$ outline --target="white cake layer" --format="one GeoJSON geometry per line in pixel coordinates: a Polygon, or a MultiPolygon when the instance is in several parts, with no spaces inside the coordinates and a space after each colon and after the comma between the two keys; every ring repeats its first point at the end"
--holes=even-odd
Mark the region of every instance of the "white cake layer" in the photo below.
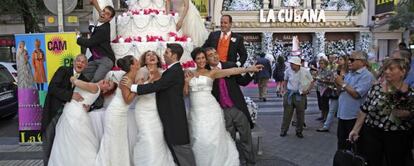
{"type": "Polygon", "coordinates": [[[164,40],[168,40],[168,33],[171,32],[177,33],[179,36],[181,35],[176,30],[176,19],[178,22],[178,16],[159,14],[161,15],[144,15],[118,16],[117,23],[117,34],[123,37],[123,38],[141,36],[139,37],[144,37],[148,35],[151,36],[162,36],[164,40]]]}
{"type": "Polygon", "coordinates": [[[128,0],[127,2],[129,10],[133,10],[148,9],[152,9],[165,10],[165,0],[128,0]]]}
{"type": "Polygon", "coordinates": [[[123,57],[127,55],[132,55],[138,58],[145,52],[149,50],[155,51],[161,58],[164,62],[163,57],[163,55],[166,49],[166,44],[169,43],[176,43],[180,44],[183,48],[184,52],[180,60],[181,62],[185,62],[191,60],[192,60],[191,56],[190,54],[194,47],[193,43],[191,42],[133,42],[129,43],[111,43],[112,48],[115,54],[115,58],[118,59],[123,57]]]}

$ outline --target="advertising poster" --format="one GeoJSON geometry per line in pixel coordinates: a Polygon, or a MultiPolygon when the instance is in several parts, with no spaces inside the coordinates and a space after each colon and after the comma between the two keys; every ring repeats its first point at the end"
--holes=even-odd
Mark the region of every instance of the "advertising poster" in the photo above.
{"type": "Polygon", "coordinates": [[[73,60],[74,56],[80,53],[80,48],[76,43],[76,33],[39,33],[37,34],[19,34],[15,35],[16,46],[17,48],[16,54],[17,72],[18,97],[19,135],[19,141],[21,144],[32,143],[38,143],[42,142],[40,133],[41,127],[42,111],[48,88],[48,83],[59,66],[64,65],[71,65],[73,60]]]}

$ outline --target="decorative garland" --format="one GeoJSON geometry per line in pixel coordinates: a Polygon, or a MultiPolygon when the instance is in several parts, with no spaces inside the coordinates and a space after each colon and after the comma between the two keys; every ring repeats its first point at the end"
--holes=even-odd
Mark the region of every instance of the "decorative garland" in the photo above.
{"type": "MultiPolygon", "coordinates": [[[[291,45],[285,46],[285,42],[284,42],[280,40],[279,41],[275,41],[273,44],[273,55],[275,58],[279,56],[283,56],[286,60],[291,54],[292,47],[291,45]]],[[[314,55],[313,52],[312,43],[309,41],[303,41],[299,43],[301,53],[302,53],[301,57],[308,61],[312,59],[314,55]]]]}
{"type": "Polygon", "coordinates": [[[273,32],[263,32],[262,34],[263,38],[262,43],[263,52],[267,54],[274,54],[271,52],[273,52],[272,48],[273,32]]]}
{"type": "Polygon", "coordinates": [[[303,6],[303,2],[304,4],[303,0],[283,0],[282,2],[282,6],[285,7],[296,7],[303,6]]]}
{"type": "Polygon", "coordinates": [[[302,54],[302,58],[306,59],[304,60],[308,62],[314,57],[313,52],[312,43],[309,41],[303,41],[305,42],[300,42],[300,47],[302,54]]]}
{"type": "Polygon", "coordinates": [[[372,33],[368,32],[361,32],[360,35],[360,37],[358,41],[357,42],[356,46],[356,50],[361,50],[367,53],[371,52],[370,51],[371,46],[373,38],[372,40],[372,33]]]}
{"type": "Polygon", "coordinates": [[[317,41],[316,39],[315,48],[315,52],[314,50],[315,55],[317,55],[321,53],[325,53],[325,32],[323,31],[321,32],[317,32],[315,33],[316,37],[317,41]]]}
{"type": "Polygon", "coordinates": [[[258,110],[258,105],[249,97],[244,97],[245,100],[247,104],[248,110],[250,114],[252,122],[255,123],[256,123],[258,110]]]}
{"type": "Polygon", "coordinates": [[[325,53],[326,55],[335,54],[345,55],[355,50],[354,45],[354,41],[349,39],[346,40],[342,39],[341,40],[335,41],[328,41],[324,44],[326,44],[326,49],[325,53]]]}
{"type": "Polygon", "coordinates": [[[252,65],[256,62],[256,55],[258,55],[262,49],[261,47],[261,43],[257,42],[246,42],[244,43],[247,53],[247,59],[244,65],[242,66],[247,67],[248,67],[252,65]]]}
{"type": "Polygon", "coordinates": [[[352,8],[352,4],[351,6],[346,0],[322,0],[321,3],[321,9],[328,10],[335,10],[346,11],[351,9],[352,8]],[[338,8],[339,5],[339,10],[338,8]]]}
{"type": "Polygon", "coordinates": [[[224,0],[223,5],[223,10],[226,11],[254,11],[259,10],[261,9],[263,5],[261,0],[224,0]]]}

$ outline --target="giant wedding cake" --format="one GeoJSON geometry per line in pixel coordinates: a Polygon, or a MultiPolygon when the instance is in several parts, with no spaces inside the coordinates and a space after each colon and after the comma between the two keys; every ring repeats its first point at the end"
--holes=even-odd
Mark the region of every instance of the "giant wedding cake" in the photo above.
{"type": "Polygon", "coordinates": [[[194,46],[189,37],[182,36],[181,33],[176,31],[176,23],[179,19],[178,13],[170,12],[168,15],[165,9],[165,0],[127,0],[128,7],[128,11],[123,13],[116,18],[116,27],[117,37],[112,41],[111,45],[117,59],[121,58],[127,55],[132,55],[138,58],[146,51],[149,50],[155,51],[163,60],[163,54],[166,48],[166,43],[179,43],[184,49],[184,53],[180,61],[183,63],[193,62],[190,54],[194,47],[194,46]]]}

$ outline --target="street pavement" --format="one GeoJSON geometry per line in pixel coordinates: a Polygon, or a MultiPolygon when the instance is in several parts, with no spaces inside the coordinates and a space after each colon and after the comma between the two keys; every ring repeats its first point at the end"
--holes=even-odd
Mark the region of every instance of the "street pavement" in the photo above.
{"type": "MultiPolygon", "coordinates": [[[[318,110],[316,96],[313,91],[308,97],[308,108],[305,113],[305,119],[307,127],[303,130],[304,137],[303,139],[295,137],[295,127],[291,127],[286,137],[280,137],[280,128],[283,114],[282,99],[276,96],[275,88],[269,88],[268,93],[267,102],[260,102],[258,99],[258,90],[253,85],[243,89],[245,96],[251,97],[259,106],[257,125],[258,127],[253,131],[263,131],[263,135],[259,142],[262,149],[262,154],[257,156],[257,166],[328,166],[332,165],[332,161],[336,148],[336,120],[330,132],[326,133],[319,133],[315,131],[322,124],[315,120],[320,115],[318,110]]],[[[37,145],[18,145],[17,117],[9,121],[0,121],[0,166],[39,166],[43,164],[41,159],[42,155],[41,146],[37,145]]],[[[253,141],[256,148],[257,142],[257,137],[253,137],[253,141]]]]}

